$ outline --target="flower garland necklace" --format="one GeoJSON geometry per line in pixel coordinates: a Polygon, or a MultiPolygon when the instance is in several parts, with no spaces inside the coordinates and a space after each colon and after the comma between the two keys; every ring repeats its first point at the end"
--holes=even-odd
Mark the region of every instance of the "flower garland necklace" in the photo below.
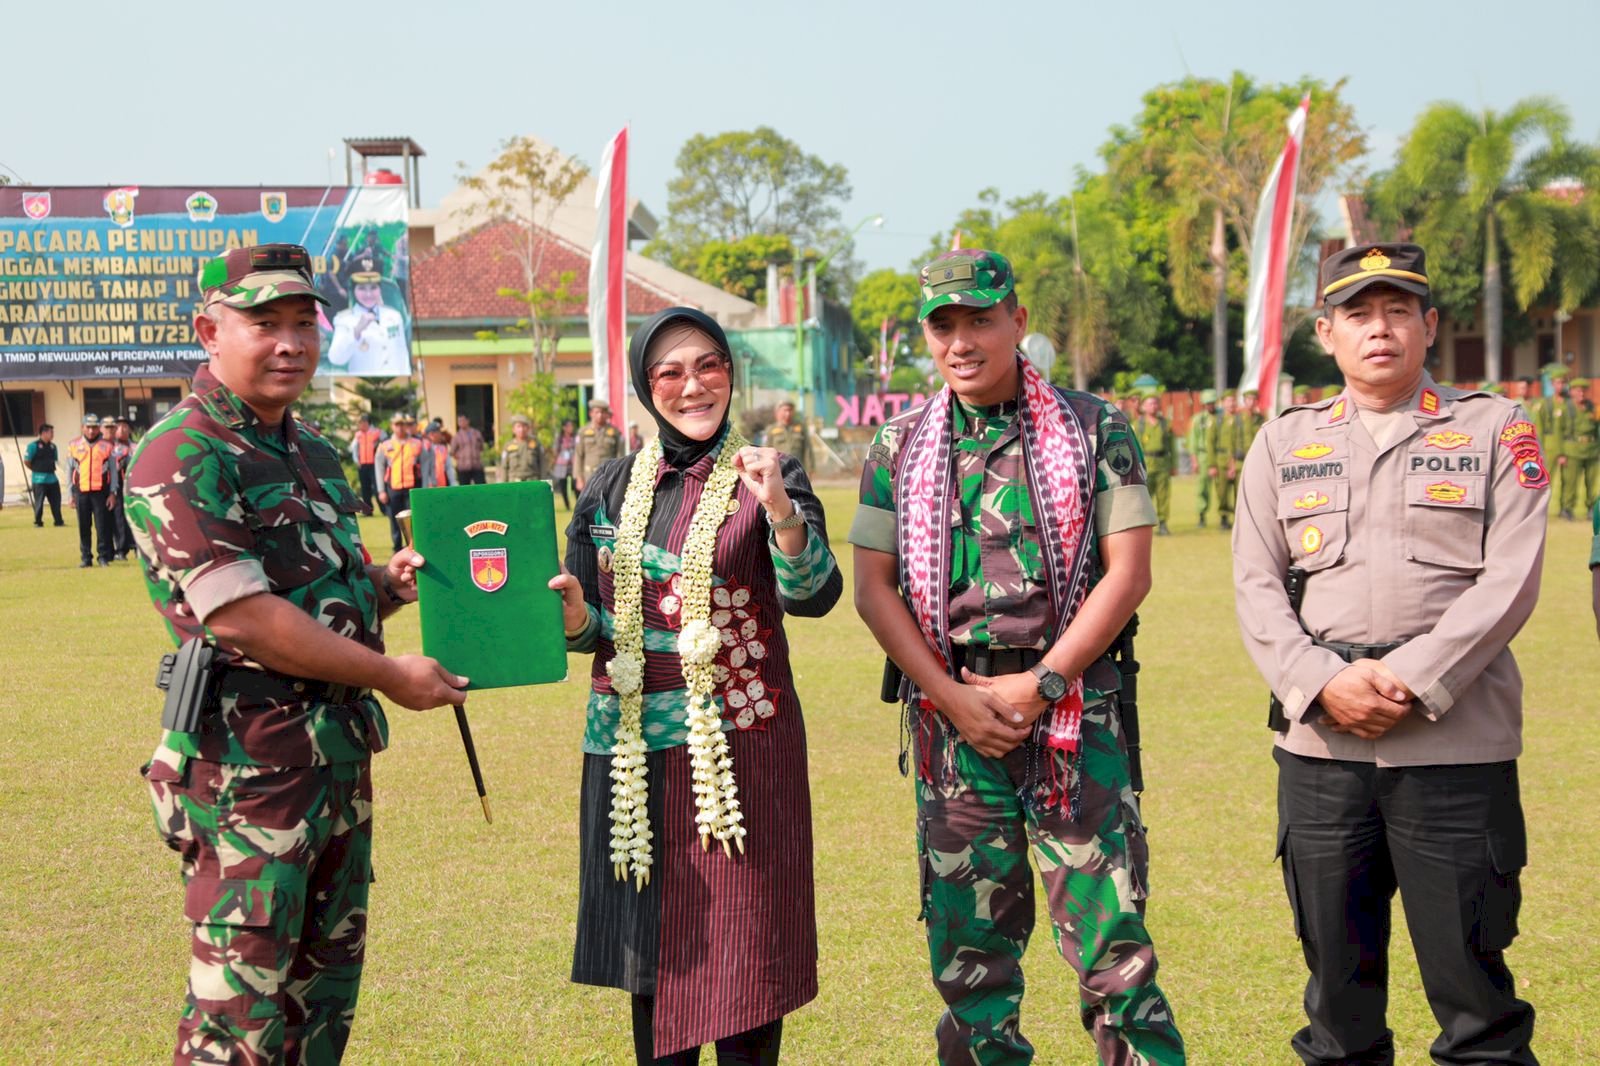
{"type": "MultiPolygon", "coordinates": [[[[714,836],[731,857],[730,841],[742,850],[745,831],[732,766],[731,751],[712,692],[715,682],[714,660],[722,644],[720,631],[709,622],[715,539],[739,479],[732,459],[748,442],[731,427],[704,487],[681,552],[681,628],[677,643],[688,694],[686,717],[699,835],[704,849],[714,836]]],[[[643,673],[642,552],[655,497],[655,476],[663,453],[659,438],[652,439],[636,457],[624,499],[613,554],[613,644],[617,655],[605,666],[620,703],[620,719],[612,752],[611,861],[618,880],[632,876],[640,892],[648,884],[652,857],[645,751],[641,727],[643,673]]]]}

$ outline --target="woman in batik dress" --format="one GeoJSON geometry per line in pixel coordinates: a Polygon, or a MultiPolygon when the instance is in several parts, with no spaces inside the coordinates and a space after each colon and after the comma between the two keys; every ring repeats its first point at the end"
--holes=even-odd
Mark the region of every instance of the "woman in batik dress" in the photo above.
{"type": "Polygon", "coordinates": [[[694,1063],[705,1043],[715,1043],[718,1063],[776,1063],[784,1016],[815,997],[817,989],[812,837],[804,725],[790,667],[784,615],[820,617],[835,605],[843,584],[827,539],[824,513],[798,460],[746,442],[729,423],[732,360],[722,328],[700,311],[674,307],[652,317],[636,331],[628,354],[633,385],[659,430],[643,450],[603,464],[584,487],[568,530],[567,573],[551,582],[562,591],[569,649],[594,652],[584,737],[580,816],[580,893],[572,980],[629,991],[638,1063],[694,1063]]]}

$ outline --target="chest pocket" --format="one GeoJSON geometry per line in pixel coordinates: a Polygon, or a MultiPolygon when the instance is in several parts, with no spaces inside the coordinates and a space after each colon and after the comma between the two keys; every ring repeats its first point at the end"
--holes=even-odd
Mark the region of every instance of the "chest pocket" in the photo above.
{"type": "Polygon", "coordinates": [[[342,505],[334,483],[343,481],[342,468],[335,479],[330,470],[313,468],[318,480],[333,501],[337,517],[326,514],[327,504],[313,503],[287,463],[273,458],[242,460],[238,466],[246,521],[255,535],[257,555],[274,592],[303,587],[332,570],[342,570],[349,562],[337,548],[337,536],[330,527],[348,522],[353,529],[358,505],[346,486],[343,493],[348,498],[342,505]]]}
{"type": "Polygon", "coordinates": [[[1349,484],[1345,481],[1300,481],[1279,488],[1277,517],[1284,528],[1293,563],[1310,572],[1332,567],[1343,557],[1348,536],[1349,484]]]}
{"type": "Polygon", "coordinates": [[[1407,558],[1417,562],[1463,570],[1481,570],[1484,564],[1484,533],[1487,474],[1407,474],[1404,538],[1407,558]]]}

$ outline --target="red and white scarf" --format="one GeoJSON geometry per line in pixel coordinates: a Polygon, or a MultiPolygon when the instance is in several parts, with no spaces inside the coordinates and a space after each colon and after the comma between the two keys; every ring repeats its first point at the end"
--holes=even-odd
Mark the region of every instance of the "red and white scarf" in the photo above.
{"type": "MultiPolygon", "coordinates": [[[[1064,397],[1019,355],[1023,458],[1033,509],[1039,518],[1048,595],[1057,622],[1046,645],[1053,644],[1067,628],[1086,596],[1094,481],[1094,447],[1088,431],[1064,397]]],[[[951,422],[952,393],[948,385],[931,398],[909,432],[901,451],[896,490],[898,556],[901,586],[924,639],[949,671],[953,654],[949,639],[949,580],[952,548],[949,515],[950,500],[956,490],[951,422]]],[[[1083,708],[1082,675],[1070,679],[1067,694],[1047,711],[1046,744],[1069,754],[1079,749],[1083,708]]]]}

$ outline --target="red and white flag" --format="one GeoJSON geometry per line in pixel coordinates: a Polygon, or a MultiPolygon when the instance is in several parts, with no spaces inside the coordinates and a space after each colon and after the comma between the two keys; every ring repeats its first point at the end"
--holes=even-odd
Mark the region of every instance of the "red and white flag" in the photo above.
{"type": "Polygon", "coordinates": [[[1244,370],[1239,386],[1241,392],[1257,391],[1259,409],[1269,417],[1277,412],[1277,384],[1282,361],[1286,285],[1300,153],[1309,107],[1308,93],[1288,121],[1288,140],[1261,195],[1254,227],[1245,325],[1244,370]]]}
{"type": "Polygon", "coordinates": [[[628,130],[626,126],[607,144],[600,162],[596,194],[597,232],[590,265],[588,318],[593,357],[594,396],[608,400],[616,425],[626,424],[626,385],[628,378],[625,362],[624,339],[626,307],[624,269],[627,246],[627,158],[628,130]]]}

